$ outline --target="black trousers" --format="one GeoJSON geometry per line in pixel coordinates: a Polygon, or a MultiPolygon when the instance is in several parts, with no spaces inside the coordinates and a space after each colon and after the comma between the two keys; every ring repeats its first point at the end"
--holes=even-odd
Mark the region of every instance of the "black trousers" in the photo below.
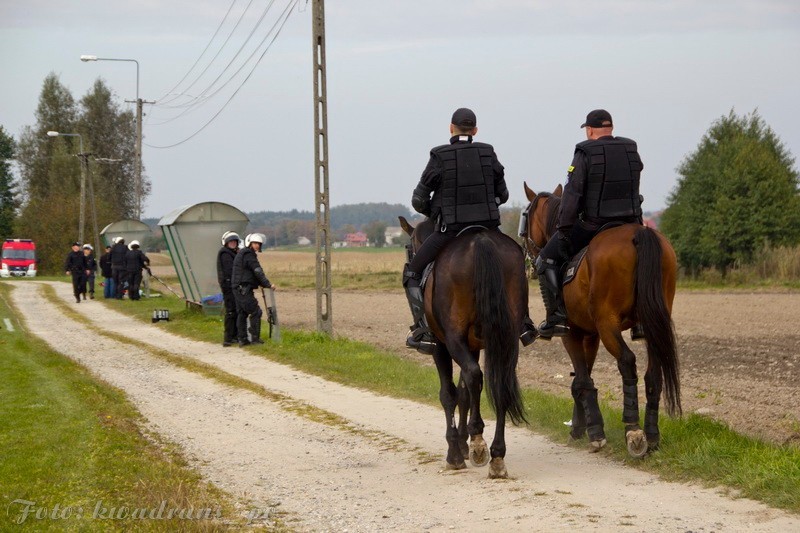
{"type": "Polygon", "coordinates": [[[87,293],[86,288],[88,285],[88,291],[90,294],[94,294],[95,290],[95,274],[96,273],[92,272],[86,277],[86,285],[84,286],[83,293],[87,293]]]}
{"type": "Polygon", "coordinates": [[[417,251],[409,265],[409,271],[417,275],[417,278],[408,282],[411,283],[418,280],[427,265],[434,260],[445,246],[456,236],[455,232],[447,232],[443,233],[438,231],[429,236],[423,243],[417,251]]]}
{"type": "Polygon", "coordinates": [[[127,273],[123,265],[118,267],[112,265],[112,275],[115,285],[115,298],[122,299],[123,295],[124,288],[124,284],[127,280],[127,273]]]}
{"type": "Polygon", "coordinates": [[[238,341],[243,342],[248,341],[248,330],[254,340],[260,338],[260,334],[262,311],[254,295],[252,287],[241,290],[234,288],[234,294],[238,316],[237,319],[237,329],[238,341]]]}
{"type": "Polygon", "coordinates": [[[85,293],[86,281],[86,276],[85,271],[71,272],[72,278],[73,289],[75,297],[79,298],[82,293],[85,293]]]}
{"type": "Polygon", "coordinates": [[[139,300],[140,296],[139,292],[142,279],[142,270],[132,272],[127,270],[127,279],[129,286],[128,291],[128,295],[131,300],[139,300]]]}
{"type": "Polygon", "coordinates": [[[239,314],[238,315],[236,301],[233,289],[222,289],[224,308],[224,342],[235,342],[238,338],[238,327],[237,322],[239,314]]]}

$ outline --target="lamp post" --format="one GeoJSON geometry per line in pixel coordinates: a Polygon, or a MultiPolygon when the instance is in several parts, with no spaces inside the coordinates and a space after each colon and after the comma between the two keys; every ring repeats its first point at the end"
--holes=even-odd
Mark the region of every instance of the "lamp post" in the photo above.
{"type": "Polygon", "coordinates": [[[136,66],[136,138],[135,149],[136,153],[135,168],[136,179],[135,188],[136,195],[135,216],[137,220],[141,220],[142,200],[142,127],[143,101],[139,96],[139,64],[137,60],[133,59],[111,58],[103,58],[92,55],[81,55],[80,60],[84,62],[95,61],[107,61],[134,62],[136,66]]]}
{"type": "MultiPolygon", "coordinates": [[[[81,190],[80,213],[80,219],[78,223],[78,241],[83,245],[83,228],[86,217],[86,175],[89,165],[88,154],[83,151],[83,138],[80,133],[62,133],[55,131],[47,131],[48,137],[77,137],[81,152],[77,156],[81,158],[81,190]]],[[[94,207],[94,187],[91,187],[92,213],[94,217],[95,246],[99,247],[99,239],[97,236],[97,213],[94,207]]]]}

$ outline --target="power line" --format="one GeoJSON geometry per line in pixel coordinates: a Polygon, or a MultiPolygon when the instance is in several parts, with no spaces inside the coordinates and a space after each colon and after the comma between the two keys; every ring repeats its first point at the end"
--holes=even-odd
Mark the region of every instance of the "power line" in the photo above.
{"type": "Polygon", "coordinates": [[[297,4],[299,0],[292,0],[281,15],[283,19],[277,31],[247,76],[228,99],[222,107],[199,129],[189,136],[178,142],[168,145],[152,145],[145,143],[148,147],[158,149],[165,149],[175,147],[188,141],[200,133],[217,118],[238,93],[250,78],[277,38],[291,15],[293,7],[297,4]]]}

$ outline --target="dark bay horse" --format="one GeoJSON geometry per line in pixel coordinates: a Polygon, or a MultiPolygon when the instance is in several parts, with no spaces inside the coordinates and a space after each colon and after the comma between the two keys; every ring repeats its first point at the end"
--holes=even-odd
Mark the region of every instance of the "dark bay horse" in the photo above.
{"type": "MultiPolygon", "coordinates": [[[[598,451],[606,442],[602,419],[591,374],[600,342],[616,358],[623,382],[623,416],[628,452],[635,457],[641,457],[650,449],[657,449],[660,438],[658,423],[659,400],[663,389],[669,414],[681,414],[679,364],[671,313],[675,290],[677,265],[675,252],[666,237],[654,230],[638,224],[625,224],[601,232],[591,241],[586,255],[572,281],[563,288],[570,333],[562,339],[574,367],[572,390],[574,401],[571,436],[578,440],[588,431],[591,448],[598,451]],[[638,384],[635,355],[623,339],[621,332],[632,327],[638,321],[644,329],[648,358],[645,380],[646,404],[643,433],[639,425],[638,384]]],[[[555,231],[562,190],[560,184],[553,193],[541,192],[537,194],[524,184],[525,192],[529,201],[526,246],[528,253],[535,257],[555,231]]]]}
{"type": "MultiPolygon", "coordinates": [[[[448,452],[446,460],[448,469],[466,469],[465,456],[476,466],[486,465],[491,459],[489,478],[506,478],[504,426],[507,414],[514,424],[526,422],[516,371],[523,320],[527,315],[527,286],[523,252],[516,242],[499,231],[481,229],[466,231],[451,241],[438,256],[424,290],[425,313],[430,327],[438,340],[434,357],[440,380],[440,399],[446,415],[448,452]],[[497,415],[495,434],[489,451],[483,438],[484,423],[480,413],[480,398],[485,378],[478,361],[481,348],[485,350],[484,367],[489,400],[497,415]],[[453,360],[460,366],[460,379],[458,388],[453,381],[453,360]],[[459,426],[455,422],[455,408],[459,409],[459,426]]],[[[402,228],[411,236],[412,249],[416,250],[435,227],[430,219],[412,227],[404,217],[399,217],[402,228]]]]}

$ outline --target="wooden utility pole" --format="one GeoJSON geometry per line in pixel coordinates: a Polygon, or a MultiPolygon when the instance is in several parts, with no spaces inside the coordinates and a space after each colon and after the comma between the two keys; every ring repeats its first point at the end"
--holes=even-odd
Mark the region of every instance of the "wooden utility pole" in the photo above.
{"type": "Polygon", "coordinates": [[[314,153],[315,181],[316,249],[316,275],[317,331],[332,335],[331,265],[330,254],[331,245],[330,228],[327,115],[327,99],[326,86],[324,0],[312,0],[312,37],[314,53],[314,91],[315,149],[314,153]]]}

